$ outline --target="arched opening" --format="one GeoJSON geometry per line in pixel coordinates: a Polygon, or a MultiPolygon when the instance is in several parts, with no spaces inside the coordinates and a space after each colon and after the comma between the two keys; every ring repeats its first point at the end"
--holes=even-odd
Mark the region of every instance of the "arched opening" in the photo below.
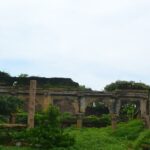
{"type": "Polygon", "coordinates": [[[102,102],[97,101],[95,102],[90,103],[86,108],[85,113],[86,117],[87,116],[91,115],[100,116],[104,114],[109,114],[109,110],[107,106],[102,102]]]}
{"type": "Polygon", "coordinates": [[[138,101],[122,101],[121,107],[120,110],[120,115],[119,113],[120,119],[121,121],[125,121],[134,119],[139,117],[140,115],[140,102],[138,101]]]}
{"type": "Polygon", "coordinates": [[[99,101],[94,101],[96,102],[92,102],[86,107],[85,112],[85,116],[83,121],[83,125],[87,127],[103,127],[107,126],[111,124],[111,119],[109,114],[109,110],[108,108],[103,102],[99,101]]]}

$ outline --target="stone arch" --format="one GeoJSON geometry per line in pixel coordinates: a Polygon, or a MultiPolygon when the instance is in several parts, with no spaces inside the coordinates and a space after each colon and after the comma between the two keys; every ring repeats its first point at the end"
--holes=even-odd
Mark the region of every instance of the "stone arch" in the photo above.
{"type": "Polygon", "coordinates": [[[94,108],[94,105],[99,104],[104,108],[101,109],[105,109],[106,113],[110,113],[111,106],[110,102],[111,103],[109,98],[90,98],[82,97],[80,100],[80,109],[81,113],[85,113],[85,115],[89,114],[87,112],[87,110],[89,106],[93,106],[94,108]]]}
{"type": "Polygon", "coordinates": [[[95,101],[91,103],[86,107],[85,111],[85,115],[95,115],[99,116],[103,114],[109,114],[109,110],[108,106],[104,105],[106,104],[101,101],[97,101],[99,100],[95,101]]]}
{"type": "Polygon", "coordinates": [[[127,98],[128,99],[124,99],[120,100],[120,106],[119,113],[120,119],[123,119],[124,116],[124,119],[126,114],[127,116],[126,112],[127,114],[127,109],[126,111],[127,107],[129,109],[133,109],[133,117],[135,118],[140,117],[141,111],[140,100],[139,99],[127,98]]]}

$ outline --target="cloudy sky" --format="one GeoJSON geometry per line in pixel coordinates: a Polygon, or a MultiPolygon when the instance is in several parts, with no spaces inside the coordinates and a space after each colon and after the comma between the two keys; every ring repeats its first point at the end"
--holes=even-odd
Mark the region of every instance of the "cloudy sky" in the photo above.
{"type": "Polygon", "coordinates": [[[150,0],[0,0],[0,70],[8,72],[12,75],[16,76],[22,73],[26,73],[30,75],[36,75],[50,77],[68,77],[81,84],[97,90],[102,90],[105,85],[116,80],[131,80],[143,82],[150,84],[150,0]]]}

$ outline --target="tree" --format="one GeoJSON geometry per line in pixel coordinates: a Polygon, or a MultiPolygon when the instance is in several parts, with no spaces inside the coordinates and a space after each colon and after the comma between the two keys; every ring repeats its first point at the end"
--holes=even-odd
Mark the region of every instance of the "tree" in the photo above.
{"type": "Polygon", "coordinates": [[[134,117],[136,110],[136,104],[132,103],[128,103],[128,104],[123,105],[120,113],[121,113],[121,115],[125,116],[129,119],[127,120],[130,120],[134,119],[134,117]]]}
{"type": "Polygon", "coordinates": [[[58,108],[54,106],[50,106],[47,112],[43,112],[43,116],[40,119],[39,125],[34,128],[28,129],[24,131],[23,131],[15,137],[16,139],[20,141],[20,140],[33,146],[33,147],[37,147],[37,146],[43,150],[43,149],[47,150],[52,148],[55,147],[64,147],[65,150],[65,148],[73,145],[75,141],[74,137],[70,136],[66,131],[65,133],[62,127],[61,129],[61,114],[58,108]]]}
{"type": "Polygon", "coordinates": [[[0,77],[11,77],[9,73],[2,71],[0,71],[0,77]]]}
{"type": "Polygon", "coordinates": [[[126,89],[135,89],[138,90],[136,89],[142,90],[146,90],[150,89],[150,86],[143,83],[136,82],[132,81],[117,81],[115,82],[105,86],[104,90],[107,91],[112,91],[126,89]]]}
{"type": "Polygon", "coordinates": [[[23,102],[23,101],[16,97],[10,96],[0,96],[0,114],[5,116],[9,116],[11,119],[11,115],[14,113],[16,113],[20,110],[18,109],[21,109],[23,102]]]}

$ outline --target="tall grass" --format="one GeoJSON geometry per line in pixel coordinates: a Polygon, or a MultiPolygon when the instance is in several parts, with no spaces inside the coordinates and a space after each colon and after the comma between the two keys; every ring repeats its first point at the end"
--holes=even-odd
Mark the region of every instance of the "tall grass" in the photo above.
{"type": "MultiPolygon", "coordinates": [[[[149,145],[150,146],[150,130],[144,130],[144,131],[140,133],[139,137],[137,139],[134,143],[134,148],[138,150],[140,146],[141,147],[143,145],[149,145]]],[[[148,148],[150,149],[150,147],[148,148]]]]}
{"type": "MultiPolygon", "coordinates": [[[[117,129],[114,131],[112,131],[111,127],[103,128],[81,128],[83,129],[70,128],[66,129],[67,134],[68,132],[73,136],[74,136],[76,140],[76,144],[74,146],[67,148],[54,148],[50,150],[128,150],[130,146],[131,149],[132,147],[132,150],[140,149],[141,145],[144,143],[149,143],[150,145],[150,130],[145,130],[142,121],[137,120],[133,120],[128,123],[122,123],[118,124],[117,129]]],[[[13,147],[9,148],[4,148],[4,146],[1,150],[31,150],[33,149],[23,148],[18,148],[18,149],[13,147]]]]}

